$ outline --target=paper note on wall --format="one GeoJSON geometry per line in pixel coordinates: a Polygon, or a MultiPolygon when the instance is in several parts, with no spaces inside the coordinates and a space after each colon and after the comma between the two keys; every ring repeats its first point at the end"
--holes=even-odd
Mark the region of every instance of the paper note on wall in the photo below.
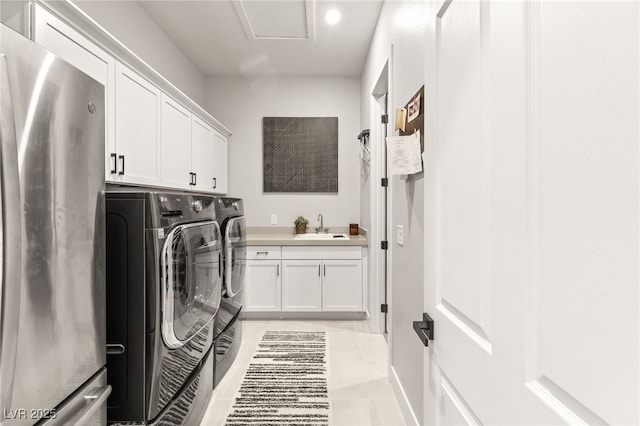
{"type": "Polygon", "coordinates": [[[420,132],[416,131],[414,134],[407,136],[395,136],[387,137],[387,143],[389,163],[389,175],[402,175],[418,173],[422,171],[422,165],[420,143],[420,132]]]}

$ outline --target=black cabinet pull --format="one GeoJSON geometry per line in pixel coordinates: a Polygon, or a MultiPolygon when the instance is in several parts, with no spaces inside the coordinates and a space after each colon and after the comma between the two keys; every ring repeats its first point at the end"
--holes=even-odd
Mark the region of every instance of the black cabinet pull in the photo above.
{"type": "Polygon", "coordinates": [[[193,173],[193,181],[194,181],[193,185],[196,186],[197,184],[197,174],[195,173],[193,173]]]}
{"type": "Polygon", "coordinates": [[[113,166],[111,170],[110,171],[111,174],[116,174],[117,172],[117,154],[115,153],[111,153],[110,156],[113,161],[113,166]]]}
{"type": "Polygon", "coordinates": [[[124,155],[120,155],[119,158],[121,161],[121,169],[119,173],[118,171],[118,175],[124,175],[125,173],[125,157],[124,155]]]}
{"type": "Polygon", "coordinates": [[[321,267],[322,266],[318,265],[318,275],[320,278],[321,274],[321,267]]]}
{"type": "Polygon", "coordinates": [[[323,273],[325,277],[326,275],[326,265],[327,264],[323,265],[323,273]]]}
{"type": "Polygon", "coordinates": [[[423,313],[423,321],[413,321],[413,328],[416,333],[422,342],[424,346],[428,346],[429,340],[434,340],[434,321],[427,313],[423,313]]]}
{"type": "Polygon", "coordinates": [[[213,180],[213,189],[216,189],[217,187],[217,178],[214,177],[213,180]]]}
{"type": "Polygon", "coordinates": [[[277,264],[277,276],[280,276],[280,266],[281,265],[277,264]]]}

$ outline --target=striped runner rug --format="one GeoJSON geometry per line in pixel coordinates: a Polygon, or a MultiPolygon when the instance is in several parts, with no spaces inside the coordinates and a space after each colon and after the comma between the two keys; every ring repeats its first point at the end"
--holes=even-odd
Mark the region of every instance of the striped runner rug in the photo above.
{"type": "Polygon", "coordinates": [[[249,366],[226,421],[226,425],[231,426],[249,425],[254,426],[274,425],[329,426],[330,408],[328,393],[326,358],[326,332],[290,331],[265,331],[249,366]]]}

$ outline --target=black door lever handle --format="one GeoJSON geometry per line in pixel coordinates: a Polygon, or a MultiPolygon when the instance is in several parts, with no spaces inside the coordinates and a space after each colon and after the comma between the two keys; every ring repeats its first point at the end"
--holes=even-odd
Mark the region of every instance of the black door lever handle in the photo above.
{"type": "Polygon", "coordinates": [[[434,340],[434,321],[427,313],[423,313],[423,321],[413,321],[413,328],[416,333],[422,342],[424,346],[428,346],[429,340],[434,340]]]}

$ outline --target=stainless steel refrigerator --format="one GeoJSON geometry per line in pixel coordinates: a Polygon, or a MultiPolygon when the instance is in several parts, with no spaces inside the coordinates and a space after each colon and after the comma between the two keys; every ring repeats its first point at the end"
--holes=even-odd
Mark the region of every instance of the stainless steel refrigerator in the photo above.
{"type": "Polygon", "coordinates": [[[2,279],[0,290],[0,425],[43,425],[106,424],[106,401],[111,389],[106,383],[105,300],[104,151],[104,87],[86,75],[7,27],[0,24],[0,237],[1,241],[0,268],[2,279]]]}

